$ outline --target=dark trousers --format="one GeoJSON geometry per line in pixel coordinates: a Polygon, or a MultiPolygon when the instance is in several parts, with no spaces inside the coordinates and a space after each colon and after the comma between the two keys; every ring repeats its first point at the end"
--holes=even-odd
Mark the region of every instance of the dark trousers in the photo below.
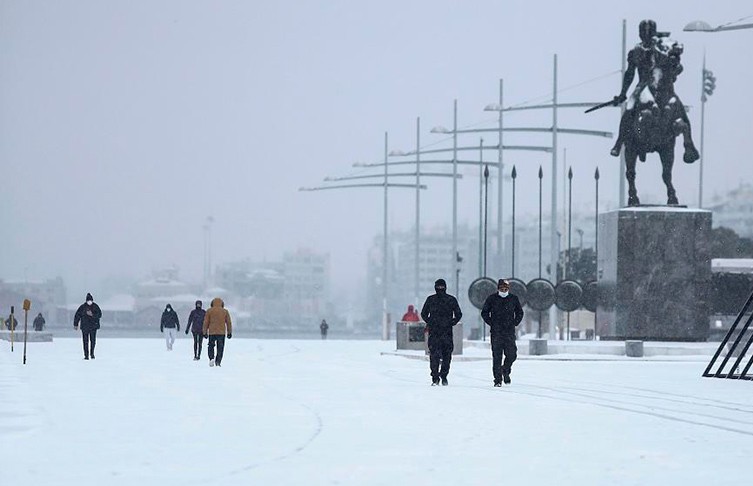
{"type": "Polygon", "coordinates": [[[509,374],[513,363],[517,357],[516,337],[514,333],[501,333],[499,334],[492,334],[491,338],[492,358],[492,369],[495,382],[502,382],[502,374],[509,374]]]}
{"type": "Polygon", "coordinates": [[[203,334],[200,332],[193,332],[192,330],[193,340],[194,358],[200,358],[202,348],[203,338],[203,334]]]}
{"type": "Polygon", "coordinates": [[[82,329],[83,349],[85,358],[94,357],[94,353],[96,342],[97,329],[87,330],[82,329]]]}
{"type": "Polygon", "coordinates": [[[225,341],[225,335],[209,335],[208,350],[208,355],[210,360],[214,360],[217,364],[221,363],[223,357],[225,341]],[[217,347],[217,354],[215,359],[215,343],[217,347]]]}
{"type": "Polygon", "coordinates": [[[432,380],[435,381],[441,378],[446,378],[449,372],[454,346],[451,333],[449,336],[429,336],[428,344],[430,357],[430,368],[432,380]]]}

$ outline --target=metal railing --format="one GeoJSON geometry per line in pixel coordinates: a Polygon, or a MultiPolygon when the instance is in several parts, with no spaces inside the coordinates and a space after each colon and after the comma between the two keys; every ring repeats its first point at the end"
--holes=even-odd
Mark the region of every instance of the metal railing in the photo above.
{"type": "Polygon", "coordinates": [[[753,343],[753,331],[745,343],[740,350],[740,344],[749,328],[753,322],[753,311],[747,318],[742,328],[738,330],[738,327],[743,320],[750,307],[753,302],[753,291],[741,310],[703,373],[702,377],[726,378],[748,380],[753,380],[753,376],[748,376],[748,373],[753,365],[753,356],[752,354],[747,363],[740,373],[736,374],[749,349],[753,343]],[[724,352],[724,356],[716,371],[712,372],[716,362],[724,352]],[[725,371],[728,363],[737,353],[737,357],[731,367],[725,371]],[[736,331],[738,333],[731,346],[727,347],[728,343],[735,334],[736,331]]]}

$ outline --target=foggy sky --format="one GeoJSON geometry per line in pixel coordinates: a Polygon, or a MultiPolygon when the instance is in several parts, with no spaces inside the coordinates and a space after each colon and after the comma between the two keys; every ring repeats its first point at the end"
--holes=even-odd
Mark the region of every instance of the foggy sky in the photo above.
{"type": "MultiPolygon", "coordinates": [[[[621,81],[617,73],[572,89],[565,89],[620,69],[622,18],[628,21],[628,48],[638,42],[637,23],[650,17],[686,46],[677,92],[690,110],[696,142],[700,142],[700,69],[705,48],[708,68],[717,75],[717,90],[706,105],[705,201],[753,177],[750,153],[753,69],[749,60],[753,30],[709,34],[681,32],[685,23],[702,18],[715,26],[753,13],[741,10],[743,2],[671,1],[475,1],[252,1],[0,1],[0,279],[65,277],[74,303],[86,289],[95,293],[105,278],[145,278],[153,268],[176,263],[184,280],[200,281],[203,263],[203,221],[213,215],[213,261],[276,259],[284,252],[306,247],[331,253],[335,299],[342,288],[363,286],[367,249],[383,224],[380,189],[300,193],[297,187],[319,185],[323,177],[366,172],[350,168],[353,162],[381,161],[384,131],[390,131],[390,148],[414,149],[416,116],[421,116],[425,146],[444,139],[428,132],[435,125],[452,126],[452,99],[459,99],[459,126],[494,126],[496,117],[482,108],[498,99],[498,78],[505,78],[505,105],[552,98],[552,55],[558,53],[560,101],[606,101],[619,92],[621,81]]],[[[575,207],[591,208],[593,169],[600,166],[604,200],[617,204],[618,161],[607,154],[613,140],[560,135],[576,177],[575,207]]],[[[520,211],[534,214],[537,199],[535,174],[540,163],[549,172],[549,154],[506,152],[506,165],[518,165],[520,211]]],[[[422,217],[428,228],[451,224],[451,182],[434,179],[424,193],[422,217]]],[[[579,109],[560,113],[560,127],[618,131],[618,111],[607,109],[586,116],[579,109]]],[[[638,167],[638,188],[643,202],[666,202],[657,155],[638,167]]],[[[414,222],[413,192],[401,191],[390,199],[390,228],[408,230],[414,222]]],[[[675,177],[680,203],[696,205],[698,165],[689,166],[677,159],[675,177]]],[[[469,176],[459,184],[461,222],[476,223],[478,188],[474,171],[463,171],[469,176]]],[[[506,126],[551,126],[551,114],[509,114],[506,126]]],[[[506,134],[506,143],[549,145],[551,136],[506,134]]],[[[478,136],[464,136],[459,145],[478,145],[478,136]]],[[[496,144],[495,134],[484,143],[496,144]]]]}

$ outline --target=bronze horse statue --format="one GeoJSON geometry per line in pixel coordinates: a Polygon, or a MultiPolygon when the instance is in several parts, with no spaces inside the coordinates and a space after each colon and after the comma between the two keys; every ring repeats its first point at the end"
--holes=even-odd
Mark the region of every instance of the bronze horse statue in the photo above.
{"type": "Polygon", "coordinates": [[[635,185],[636,168],[637,160],[645,161],[647,153],[655,152],[659,154],[662,165],[662,178],[667,188],[667,205],[677,205],[678,201],[672,181],[672,172],[674,161],[675,138],[679,135],[683,135],[685,152],[683,158],[684,162],[691,163],[698,159],[699,155],[692,141],[690,124],[684,106],[674,90],[674,83],[683,69],[679,59],[683,49],[682,45],[668,38],[669,34],[657,32],[655,21],[645,20],[640,23],[639,32],[642,41],[630,51],[621,93],[611,101],[595,107],[588,111],[609,105],[616,106],[627,99],[625,95],[637,71],[639,75],[639,81],[627,104],[621,120],[619,136],[611,152],[612,156],[619,156],[621,145],[625,145],[626,177],[629,185],[628,206],[636,206],[640,204],[635,185]]]}

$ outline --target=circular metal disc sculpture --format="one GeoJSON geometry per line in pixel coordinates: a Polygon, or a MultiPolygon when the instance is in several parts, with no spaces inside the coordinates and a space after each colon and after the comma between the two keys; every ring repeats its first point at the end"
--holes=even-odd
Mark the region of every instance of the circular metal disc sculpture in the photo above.
{"type": "Polygon", "coordinates": [[[559,282],[555,290],[556,296],[556,306],[561,310],[567,312],[571,312],[578,309],[581,305],[582,302],[583,290],[581,286],[578,282],[571,280],[564,280],[559,282]]]}
{"type": "Polygon", "coordinates": [[[596,281],[592,281],[587,283],[583,289],[583,293],[582,300],[584,308],[591,312],[595,312],[598,304],[598,287],[596,281]]]}
{"type": "Polygon", "coordinates": [[[510,293],[516,296],[522,306],[526,305],[527,301],[527,293],[528,293],[526,284],[522,280],[515,278],[509,278],[508,281],[510,285],[510,293]]]}
{"type": "Polygon", "coordinates": [[[551,282],[545,279],[539,278],[530,281],[527,285],[527,293],[526,297],[528,306],[534,310],[539,311],[544,311],[549,309],[555,303],[556,297],[555,289],[551,282]]]}
{"type": "Polygon", "coordinates": [[[485,302],[488,297],[496,292],[497,292],[497,285],[495,281],[487,277],[482,277],[473,281],[469,287],[468,292],[468,296],[471,303],[478,309],[482,309],[485,302]]]}

